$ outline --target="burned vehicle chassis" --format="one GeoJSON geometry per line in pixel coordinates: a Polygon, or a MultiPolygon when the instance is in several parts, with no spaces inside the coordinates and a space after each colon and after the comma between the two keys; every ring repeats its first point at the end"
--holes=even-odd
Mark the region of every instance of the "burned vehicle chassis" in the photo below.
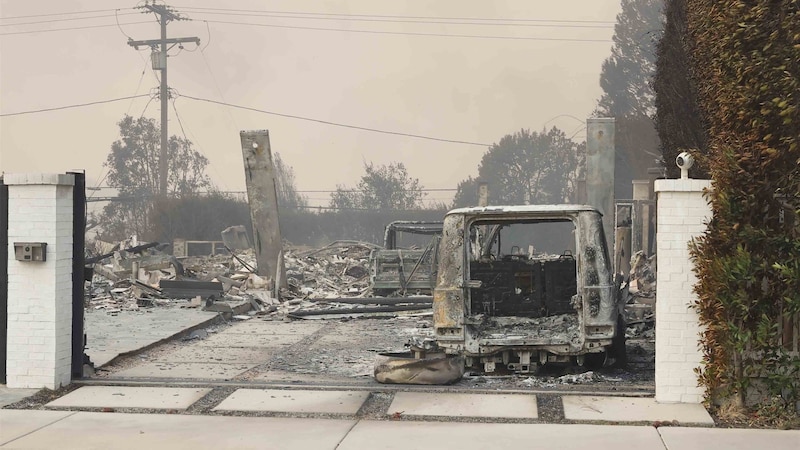
{"type": "Polygon", "coordinates": [[[614,280],[602,225],[602,215],[592,207],[575,205],[524,206],[461,208],[446,214],[438,256],[438,273],[433,302],[434,336],[425,346],[411,346],[418,358],[437,352],[464,357],[466,366],[483,372],[494,372],[502,367],[511,372],[530,373],[547,364],[571,363],[600,366],[610,361],[625,362],[623,304],[619,281],[614,280]],[[509,249],[502,246],[503,231],[531,224],[551,224],[570,229],[567,248],[558,253],[538,253],[533,245],[515,245],[509,249]]]}

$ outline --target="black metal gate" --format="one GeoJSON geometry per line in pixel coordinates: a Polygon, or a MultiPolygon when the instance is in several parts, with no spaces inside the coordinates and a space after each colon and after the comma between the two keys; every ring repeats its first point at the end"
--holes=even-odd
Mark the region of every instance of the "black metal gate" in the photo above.
{"type": "Polygon", "coordinates": [[[70,172],[74,177],[73,216],[73,245],[72,290],[72,379],[81,378],[83,374],[83,364],[89,360],[84,355],[85,343],[84,322],[85,246],[86,208],[85,181],[85,174],[81,172],[70,172]]]}
{"type": "Polygon", "coordinates": [[[2,176],[0,179],[0,384],[7,384],[7,343],[8,307],[8,209],[8,188],[3,182],[2,176]]]}

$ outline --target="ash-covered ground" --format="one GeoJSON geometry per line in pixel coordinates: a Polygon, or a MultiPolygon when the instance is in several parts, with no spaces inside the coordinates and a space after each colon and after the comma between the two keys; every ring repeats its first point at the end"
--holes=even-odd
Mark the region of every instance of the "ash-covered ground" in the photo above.
{"type": "MultiPolygon", "coordinates": [[[[281,301],[274,297],[274,286],[249,270],[255,263],[252,251],[238,252],[236,256],[222,255],[181,259],[182,276],[172,267],[141,268],[135,278],[125,271],[124,259],[138,256],[121,254],[105,264],[103,272],[110,277],[98,275],[88,289],[87,306],[94,316],[113,323],[122,338],[138,333],[136,329],[126,329],[123,311],[133,311],[156,318],[164,312],[184,308],[200,309],[228,304],[246,305],[251,311],[241,314],[227,314],[229,322],[218,324],[121,359],[97,369],[95,377],[134,380],[194,380],[206,382],[222,381],[247,383],[377,385],[372,376],[376,358],[380,353],[405,351],[410,337],[430,335],[432,331],[431,304],[411,303],[404,305],[406,311],[358,312],[381,299],[370,292],[368,278],[368,257],[373,245],[344,241],[320,249],[287,251],[286,262],[289,287],[281,291],[281,301]],[[158,287],[162,279],[219,282],[222,293],[210,303],[205,299],[170,298],[158,287]],[[340,303],[342,298],[363,299],[361,304],[340,303]],[[310,311],[313,315],[297,318],[310,311]]],[[[605,368],[592,371],[573,365],[545,366],[533,374],[512,374],[499,371],[489,374],[468,371],[453,389],[514,390],[649,391],[654,387],[654,318],[652,313],[654,281],[645,260],[640,259],[634,275],[645,281],[633,283],[628,312],[627,346],[629,363],[626,368],[605,368]]]]}

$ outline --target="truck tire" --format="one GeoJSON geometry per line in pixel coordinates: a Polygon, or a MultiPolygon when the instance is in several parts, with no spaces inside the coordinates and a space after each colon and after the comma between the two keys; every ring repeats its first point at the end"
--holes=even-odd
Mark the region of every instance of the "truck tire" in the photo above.
{"type": "Polygon", "coordinates": [[[607,361],[608,352],[606,351],[595,353],[587,353],[584,357],[584,367],[589,370],[597,370],[602,369],[605,365],[607,361]]]}
{"type": "Polygon", "coordinates": [[[379,383],[390,384],[447,385],[459,381],[463,376],[465,369],[465,358],[461,356],[454,356],[448,355],[443,357],[416,359],[410,351],[406,353],[384,353],[379,355],[374,368],[374,377],[379,383]]]}

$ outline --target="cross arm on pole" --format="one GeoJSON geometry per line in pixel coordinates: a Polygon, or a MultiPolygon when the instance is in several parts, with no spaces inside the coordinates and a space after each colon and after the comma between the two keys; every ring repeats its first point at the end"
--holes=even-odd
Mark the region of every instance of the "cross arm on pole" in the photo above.
{"type": "Polygon", "coordinates": [[[141,46],[151,46],[163,44],[175,44],[192,42],[198,45],[200,44],[200,39],[196,37],[188,37],[186,38],[169,38],[164,40],[160,39],[144,40],[129,40],[128,45],[133,47],[137,49],[141,46]]]}

